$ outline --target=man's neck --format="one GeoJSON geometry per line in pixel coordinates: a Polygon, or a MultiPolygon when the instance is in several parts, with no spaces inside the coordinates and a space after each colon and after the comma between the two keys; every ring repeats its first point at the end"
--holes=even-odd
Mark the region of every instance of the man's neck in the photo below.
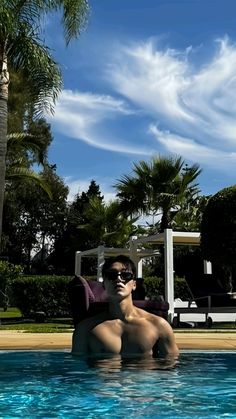
{"type": "Polygon", "coordinates": [[[109,312],[112,318],[115,319],[119,319],[123,321],[127,321],[129,318],[134,316],[136,311],[135,306],[134,306],[132,301],[132,297],[128,297],[120,301],[116,301],[112,300],[109,304],[109,312]]]}

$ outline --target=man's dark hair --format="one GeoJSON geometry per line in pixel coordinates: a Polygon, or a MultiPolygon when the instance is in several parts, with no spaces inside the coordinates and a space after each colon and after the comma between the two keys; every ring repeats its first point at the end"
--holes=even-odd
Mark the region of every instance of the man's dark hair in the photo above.
{"type": "Polygon", "coordinates": [[[120,255],[112,257],[111,257],[105,260],[105,262],[102,268],[102,276],[104,276],[104,272],[108,269],[110,268],[113,263],[118,262],[124,265],[126,269],[130,270],[134,275],[135,279],[136,277],[136,268],[134,262],[128,257],[124,255],[120,255]]]}

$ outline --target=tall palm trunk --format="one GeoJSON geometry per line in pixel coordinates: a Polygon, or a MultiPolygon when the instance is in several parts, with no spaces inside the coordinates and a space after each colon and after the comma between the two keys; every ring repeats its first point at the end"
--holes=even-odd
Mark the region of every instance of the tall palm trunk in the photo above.
{"type": "Polygon", "coordinates": [[[5,185],[6,160],[7,144],[7,115],[8,115],[7,111],[8,93],[9,75],[7,69],[7,59],[3,49],[0,45],[0,252],[1,250],[1,246],[2,224],[2,218],[4,197],[5,185]]]}
{"type": "Polygon", "coordinates": [[[171,228],[171,223],[168,216],[168,211],[164,211],[163,209],[163,213],[161,219],[160,228],[160,232],[164,232],[165,229],[171,228]]]}

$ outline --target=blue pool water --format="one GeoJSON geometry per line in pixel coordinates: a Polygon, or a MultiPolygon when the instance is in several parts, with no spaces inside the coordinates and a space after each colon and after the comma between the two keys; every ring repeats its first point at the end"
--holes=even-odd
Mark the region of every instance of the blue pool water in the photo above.
{"type": "Polygon", "coordinates": [[[0,351],[0,418],[46,418],[146,418],[236,418],[236,352],[182,352],[179,363],[174,369],[169,370],[161,369],[153,362],[128,360],[123,362],[118,359],[96,360],[87,361],[71,356],[70,352],[62,351],[45,352],[41,351],[0,351]]]}

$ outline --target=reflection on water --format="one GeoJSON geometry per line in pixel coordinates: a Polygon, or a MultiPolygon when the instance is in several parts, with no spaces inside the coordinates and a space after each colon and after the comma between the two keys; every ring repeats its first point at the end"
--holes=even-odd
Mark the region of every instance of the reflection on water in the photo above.
{"type": "Polygon", "coordinates": [[[173,369],[178,363],[177,359],[171,358],[165,358],[165,359],[149,357],[143,358],[132,356],[126,357],[122,357],[117,355],[115,356],[110,356],[106,357],[102,356],[97,356],[85,357],[84,359],[89,367],[95,368],[99,368],[104,369],[108,371],[120,371],[125,369],[134,370],[150,371],[151,370],[166,370],[173,369]]]}
{"type": "Polygon", "coordinates": [[[174,369],[170,360],[111,357],[82,358],[73,356],[68,352],[59,351],[55,352],[12,352],[0,352],[0,377],[1,381],[0,404],[0,416],[5,419],[16,418],[64,418],[75,419],[82,418],[99,419],[140,418],[151,419],[155,418],[196,419],[202,418],[207,419],[226,417],[231,419],[235,419],[236,405],[236,353],[216,353],[192,352],[182,353],[174,369]]]}

